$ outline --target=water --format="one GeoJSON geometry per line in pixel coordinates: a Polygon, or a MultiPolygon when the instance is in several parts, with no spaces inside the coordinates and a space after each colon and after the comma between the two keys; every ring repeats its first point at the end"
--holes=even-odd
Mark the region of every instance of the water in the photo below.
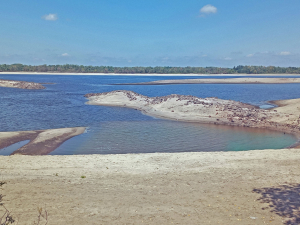
{"type": "Polygon", "coordinates": [[[95,153],[99,154],[118,153],[153,152],[207,151],[219,151],[260,149],[271,148],[280,149],[292,144],[297,140],[292,136],[278,132],[231,127],[213,126],[191,123],[183,123],[158,119],[144,115],[136,110],[124,108],[86,105],[87,99],[82,96],[87,93],[94,93],[118,90],[131,90],[147,96],[160,96],[172,94],[179,94],[192,95],[200,97],[215,97],[240,101],[268,108],[268,100],[300,98],[299,84],[190,84],[168,85],[125,85],[120,86],[110,84],[121,83],[146,82],[155,80],[170,79],[178,79],[182,77],[116,76],[92,76],[10,75],[0,75],[0,79],[21,80],[39,82],[52,82],[56,84],[44,84],[48,88],[44,90],[26,90],[10,88],[0,88],[0,131],[35,130],[82,126],[89,127],[86,133],[69,140],[50,154],[88,154],[95,153]]]}
{"type": "Polygon", "coordinates": [[[15,151],[22,147],[30,142],[30,140],[24,140],[26,141],[21,141],[13,144],[9,146],[2,149],[0,149],[0,155],[10,155],[15,151]]]}

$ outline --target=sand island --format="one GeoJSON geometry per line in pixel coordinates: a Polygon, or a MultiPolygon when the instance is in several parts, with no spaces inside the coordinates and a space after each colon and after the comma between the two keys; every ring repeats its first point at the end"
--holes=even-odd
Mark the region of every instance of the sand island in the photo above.
{"type": "Polygon", "coordinates": [[[0,87],[18,88],[23,89],[45,89],[45,87],[39,83],[32,82],[20,81],[8,80],[4,80],[0,79],[0,87]]]}
{"type": "Polygon", "coordinates": [[[179,95],[174,94],[172,95],[160,97],[147,97],[131,91],[119,90],[121,91],[115,91],[103,93],[89,94],[84,95],[90,100],[86,104],[98,105],[115,106],[133,108],[139,110],[148,115],[160,118],[182,121],[229,125],[260,128],[275,130],[289,133],[297,135],[299,138],[300,130],[300,118],[299,114],[300,108],[300,99],[273,101],[273,105],[278,103],[279,107],[273,109],[265,110],[252,105],[230,100],[224,100],[216,98],[206,98],[204,99],[193,96],[179,95]]]}

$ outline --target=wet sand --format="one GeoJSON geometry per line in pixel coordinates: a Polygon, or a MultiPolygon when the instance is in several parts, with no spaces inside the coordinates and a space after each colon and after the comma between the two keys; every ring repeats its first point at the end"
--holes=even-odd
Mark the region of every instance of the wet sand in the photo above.
{"type": "Polygon", "coordinates": [[[30,140],[30,142],[12,153],[12,154],[31,155],[46,155],[50,153],[67,140],[73,137],[81,134],[85,131],[85,127],[76,127],[74,128],[66,128],[46,130],[29,131],[7,132],[0,132],[0,150],[13,144],[23,141],[30,140]]]}
{"type": "Polygon", "coordinates": [[[23,89],[45,89],[45,87],[39,83],[31,82],[21,81],[5,80],[0,79],[0,87],[18,88],[23,89]]]}
{"type": "Polygon", "coordinates": [[[293,149],[273,150],[238,152],[160,153],[148,154],[102,155],[50,156],[0,156],[0,178],[8,183],[1,188],[1,193],[5,194],[4,201],[7,208],[12,210],[20,225],[31,224],[37,220],[37,207],[44,207],[49,214],[48,225],[81,224],[196,224],[272,224],[277,225],[299,220],[300,182],[300,151],[293,149]]]}
{"type": "MultiPolygon", "coordinates": [[[[116,85],[157,85],[178,84],[273,84],[294,83],[300,83],[300,78],[226,78],[224,79],[190,79],[170,80],[161,80],[149,82],[134,83],[130,83],[118,84],[116,85]]],[[[236,76],[241,76],[238,74],[236,74],[236,76]]],[[[267,75],[263,75],[261,76],[265,76],[267,75]]]]}

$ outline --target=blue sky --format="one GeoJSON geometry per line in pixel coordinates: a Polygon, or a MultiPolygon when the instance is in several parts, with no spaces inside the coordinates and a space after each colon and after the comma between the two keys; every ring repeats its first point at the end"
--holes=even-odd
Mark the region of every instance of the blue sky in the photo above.
{"type": "Polygon", "coordinates": [[[300,0],[267,0],[261,1],[211,0],[205,1],[197,0],[111,0],[107,1],[77,0],[10,0],[0,2],[0,64],[22,63],[35,65],[46,64],[62,64],[66,63],[88,65],[141,66],[209,66],[232,67],[238,65],[251,65],[300,66],[300,0]]]}

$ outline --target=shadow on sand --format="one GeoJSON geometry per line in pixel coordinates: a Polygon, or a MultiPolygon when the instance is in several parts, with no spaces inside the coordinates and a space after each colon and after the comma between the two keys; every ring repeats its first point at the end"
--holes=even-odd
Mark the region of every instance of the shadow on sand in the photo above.
{"type": "Polygon", "coordinates": [[[271,212],[273,212],[282,217],[286,218],[283,224],[292,225],[300,224],[300,184],[293,184],[289,185],[283,185],[276,187],[265,188],[259,189],[255,189],[252,191],[262,195],[259,199],[262,203],[269,203],[269,207],[271,208],[271,212]]]}

